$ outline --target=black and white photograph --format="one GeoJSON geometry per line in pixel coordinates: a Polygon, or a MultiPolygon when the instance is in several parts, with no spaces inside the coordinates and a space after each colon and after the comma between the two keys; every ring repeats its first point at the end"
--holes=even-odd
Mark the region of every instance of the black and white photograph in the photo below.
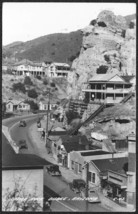
{"type": "Polygon", "coordinates": [[[2,212],[70,212],[136,212],[136,206],[136,7],[136,3],[94,2],[2,2],[2,131],[2,186],[1,190],[2,202],[2,212]]]}

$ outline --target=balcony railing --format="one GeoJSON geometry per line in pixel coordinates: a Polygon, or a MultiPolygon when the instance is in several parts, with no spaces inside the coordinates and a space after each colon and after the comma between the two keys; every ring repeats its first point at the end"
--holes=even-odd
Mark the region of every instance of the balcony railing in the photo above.
{"type": "Polygon", "coordinates": [[[84,89],[81,91],[86,92],[92,92],[97,93],[95,92],[104,93],[128,93],[132,90],[130,89],[107,89],[109,88],[102,90],[104,89],[84,89]]]}

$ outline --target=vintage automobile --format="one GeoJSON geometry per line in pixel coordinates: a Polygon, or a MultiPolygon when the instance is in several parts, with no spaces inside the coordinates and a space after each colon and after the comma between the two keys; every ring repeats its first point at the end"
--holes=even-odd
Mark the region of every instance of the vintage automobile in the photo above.
{"type": "Polygon", "coordinates": [[[24,140],[20,140],[18,146],[19,144],[19,150],[22,149],[28,149],[28,147],[25,140],[23,139],[24,140]]]}
{"type": "Polygon", "coordinates": [[[61,171],[59,170],[59,166],[57,165],[49,165],[51,166],[47,166],[47,172],[53,176],[61,176],[61,171]]]}
{"type": "Polygon", "coordinates": [[[70,186],[71,190],[72,190],[76,193],[80,193],[82,190],[86,188],[86,182],[84,180],[80,179],[74,179],[72,183],[70,183],[70,186]]]}
{"type": "MultiPolygon", "coordinates": [[[[87,201],[90,203],[100,203],[101,202],[99,196],[96,192],[97,191],[95,191],[91,189],[89,189],[88,192],[88,196],[87,201]]],[[[86,196],[86,189],[80,193],[80,196],[83,198],[87,197],[86,196]]]]}
{"type": "Polygon", "coordinates": [[[19,122],[19,127],[26,127],[27,123],[26,125],[26,121],[22,120],[19,122]]]}

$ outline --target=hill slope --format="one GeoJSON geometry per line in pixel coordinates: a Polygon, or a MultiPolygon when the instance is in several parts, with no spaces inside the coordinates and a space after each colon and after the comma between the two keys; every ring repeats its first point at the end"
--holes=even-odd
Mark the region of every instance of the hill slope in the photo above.
{"type": "Polygon", "coordinates": [[[13,43],[9,45],[3,47],[3,54],[4,58],[6,56],[10,57],[14,56],[16,58],[20,60],[26,58],[24,59],[28,59],[32,61],[42,61],[49,60],[47,61],[66,62],[70,64],[71,64],[73,59],[74,59],[79,52],[81,48],[82,40],[82,34],[80,30],[77,31],[69,33],[59,33],[43,36],[30,41],[19,43],[13,43]]]}

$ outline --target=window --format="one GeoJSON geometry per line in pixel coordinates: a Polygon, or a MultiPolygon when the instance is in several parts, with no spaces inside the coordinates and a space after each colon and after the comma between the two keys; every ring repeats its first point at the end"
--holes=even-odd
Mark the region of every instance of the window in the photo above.
{"type": "Polygon", "coordinates": [[[95,183],[95,177],[96,177],[95,173],[91,172],[88,172],[88,179],[91,183],[95,183]]]}
{"type": "Polygon", "coordinates": [[[74,161],[71,161],[71,168],[74,169],[74,161]]]}
{"type": "Polygon", "coordinates": [[[82,170],[82,166],[83,165],[79,164],[79,171],[81,174],[82,170]]]}

